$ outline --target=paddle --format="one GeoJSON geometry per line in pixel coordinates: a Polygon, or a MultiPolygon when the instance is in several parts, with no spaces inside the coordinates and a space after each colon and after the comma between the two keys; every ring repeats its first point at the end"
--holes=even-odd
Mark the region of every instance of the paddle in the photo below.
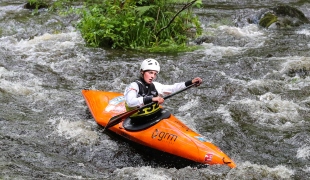
{"type": "MultiPolygon", "coordinates": [[[[135,110],[128,111],[124,113],[117,115],[111,118],[105,127],[103,131],[119,123],[126,118],[132,115],[142,109],[148,106],[150,106],[158,102],[153,102],[148,104],[147,104],[139,108],[133,109],[135,110]]],[[[166,96],[162,99],[167,99],[186,90],[198,84],[194,83],[185,88],[178,91],[169,95],[166,96]]]]}

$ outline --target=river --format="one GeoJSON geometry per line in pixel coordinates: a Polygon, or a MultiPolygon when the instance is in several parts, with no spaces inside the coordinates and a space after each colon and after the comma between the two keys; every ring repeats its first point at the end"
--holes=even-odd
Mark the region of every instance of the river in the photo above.
{"type": "Polygon", "coordinates": [[[0,0],[0,163],[0,179],[134,179],[153,180],[196,179],[304,179],[310,178],[310,29],[310,25],[306,24],[295,28],[276,30],[262,28],[255,24],[244,23],[237,27],[235,21],[245,22],[248,16],[257,13],[260,9],[287,4],[294,6],[303,12],[310,19],[310,3],[305,1],[240,1],[236,0],[228,1],[217,0],[210,2],[204,2],[204,8],[196,11],[204,26],[204,32],[212,39],[201,44],[202,49],[186,53],[144,53],[94,48],[88,48],[73,24],[78,18],[74,16],[61,16],[55,13],[43,10],[37,15],[32,15],[30,11],[23,8],[25,1],[0,0]],[[236,162],[238,168],[230,169],[225,166],[208,166],[198,165],[130,142],[108,131],[102,132],[103,128],[97,125],[89,113],[81,93],[81,89],[92,89],[122,92],[127,84],[137,77],[140,62],[146,58],[156,58],[161,64],[161,71],[157,81],[167,84],[188,80],[199,75],[204,81],[200,87],[191,89],[166,101],[164,106],[191,128],[219,147],[236,162]]]}

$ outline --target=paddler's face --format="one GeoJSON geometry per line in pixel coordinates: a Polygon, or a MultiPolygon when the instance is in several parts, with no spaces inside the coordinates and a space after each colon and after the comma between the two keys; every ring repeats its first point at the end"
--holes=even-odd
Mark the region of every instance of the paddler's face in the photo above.
{"type": "Polygon", "coordinates": [[[153,70],[149,70],[151,71],[144,71],[142,74],[143,78],[146,83],[151,84],[153,81],[154,80],[156,79],[158,72],[153,70]]]}

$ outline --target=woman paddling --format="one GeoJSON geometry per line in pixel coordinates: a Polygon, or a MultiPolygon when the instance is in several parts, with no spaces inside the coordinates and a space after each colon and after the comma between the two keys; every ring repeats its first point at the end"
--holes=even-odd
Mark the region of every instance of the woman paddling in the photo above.
{"type": "Polygon", "coordinates": [[[129,117],[133,118],[137,118],[136,119],[148,116],[149,117],[155,116],[159,113],[161,109],[158,104],[163,104],[164,100],[163,96],[177,91],[191,85],[195,83],[199,86],[202,82],[202,80],[199,76],[193,79],[185,82],[177,83],[170,85],[164,85],[160,83],[154,81],[160,71],[160,66],[158,62],[154,59],[149,58],[144,60],[141,64],[140,70],[140,74],[141,74],[140,78],[136,80],[127,86],[124,93],[126,103],[125,104],[126,110],[130,111],[139,107],[149,104],[153,102],[157,102],[140,110],[134,114],[129,117]]]}

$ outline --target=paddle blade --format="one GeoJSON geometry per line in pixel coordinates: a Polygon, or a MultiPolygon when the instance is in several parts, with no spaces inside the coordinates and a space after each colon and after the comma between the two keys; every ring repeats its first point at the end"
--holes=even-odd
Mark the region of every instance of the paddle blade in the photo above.
{"type": "Polygon", "coordinates": [[[121,122],[126,118],[139,111],[139,109],[134,109],[136,110],[129,111],[115,116],[111,118],[105,127],[104,130],[116,125],[117,124],[121,122]]]}

